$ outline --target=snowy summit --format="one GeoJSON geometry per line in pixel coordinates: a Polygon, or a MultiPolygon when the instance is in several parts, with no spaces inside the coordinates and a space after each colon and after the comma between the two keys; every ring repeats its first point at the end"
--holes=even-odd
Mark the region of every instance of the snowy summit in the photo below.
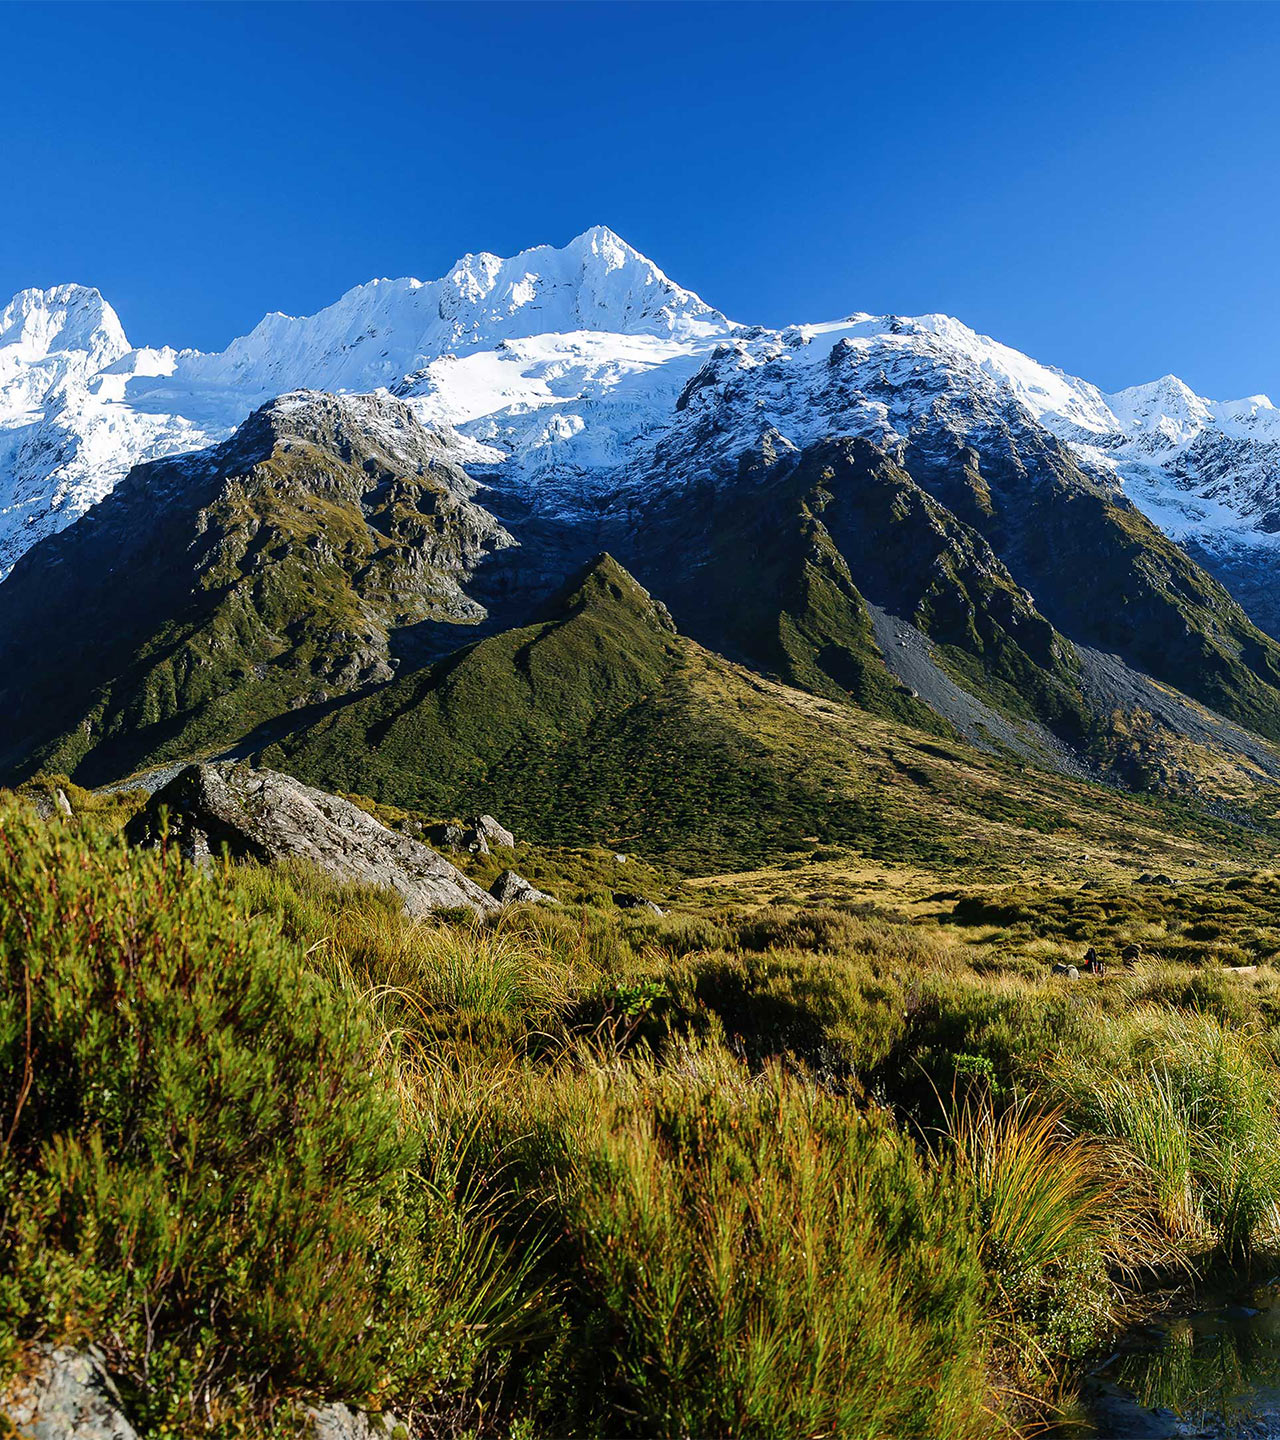
{"type": "Polygon", "coordinates": [[[1265,396],[1215,404],[1171,377],[1110,394],[979,334],[949,316],[850,318],[777,330],[734,324],[602,225],[557,248],[541,245],[508,259],[485,253],[465,256],[437,281],[373,279],[310,317],[271,315],[219,353],[131,348],[115,313],[97,291],[76,285],[20,292],[0,314],[0,574],[41,538],[70,524],[140,461],[200,448],[229,434],[257,405],[299,388],[357,394],[386,389],[406,401],[426,424],[457,429],[478,476],[518,489],[535,506],[557,513],[706,475],[733,475],[737,457],[767,434],[782,449],[833,434],[859,434],[892,448],[925,434],[963,438],[992,425],[1039,424],[1070,445],[1093,473],[1118,486],[1176,539],[1211,551],[1270,556],[1280,528],[1280,414],[1265,396]]]}

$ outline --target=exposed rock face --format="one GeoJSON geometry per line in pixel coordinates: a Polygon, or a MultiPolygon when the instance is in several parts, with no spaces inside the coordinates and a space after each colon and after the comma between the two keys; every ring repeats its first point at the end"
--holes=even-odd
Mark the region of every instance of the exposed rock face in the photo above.
{"type": "Polygon", "coordinates": [[[499,876],[491,888],[491,894],[504,908],[513,904],[528,903],[542,903],[559,904],[555,898],[541,891],[513,870],[507,869],[499,876]]]}
{"type": "Polygon", "coordinates": [[[492,815],[484,814],[470,822],[472,830],[491,847],[495,845],[510,848],[515,846],[515,838],[512,832],[504,828],[492,815]]]}
{"type": "Polygon", "coordinates": [[[466,848],[466,832],[462,826],[454,822],[447,822],[426,827],[424,834],[434,847],[456,851],[466,848]]]}
{"type": "Polygon", "coordinates": [[[474,854],[488,854],[493,844],[510,848],[515,846],[515,836],[490,815],[485,814],[461,824],[448,822],[430,826],[425,833],[431,843],[440,848],[456,851],[464,850],[474,854]]]}
{"type": "Polygon", "coordinates": [[[125,832],[133,843],[156,846],[166,834],[187,858],[199,864],[227,849],[231,856],[266,863],[292,858],[307,860],[338,879],[390,887],[400,894],[410,915],[423,915],[437,909],[463,906],[478,912],[493,909],[493,899],[434,851],[406,834],[392,831],[354,804],[276,772],[229,762],[190,765],[155,794],[125,832]]]}
{"type": "Polygon", "coordinates": [[[137,1440],[136,1432],[121,1411],[119,1393],[96,1355],[63,1347],[39,1346],[28,1352],[28,1362],[20,1371],[19,1376],[0,1396],[0,1421],[9,1421],[20,1440],[137,1440]]]}

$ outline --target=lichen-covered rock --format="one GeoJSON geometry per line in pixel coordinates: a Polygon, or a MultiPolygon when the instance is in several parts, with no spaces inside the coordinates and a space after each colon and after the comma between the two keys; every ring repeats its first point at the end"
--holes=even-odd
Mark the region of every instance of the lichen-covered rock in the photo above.
{"type": "Polygon", "coordinates": [[[330,1403],[310,1410],[313,1440],[397,1440],[408,1435],[407,1427],[394,1416],[387,1414],[376,1415],[353,1409],[341,1403],[330,1403]]]}
{"type": "Polygon", "coordinates": [[[137,1440],[137,1433],[122,1412],[119,1394],[96,1353],[42,1345],[29,1348],[16,1378],[0,1395],[0,1421],[7,1421],[12,1430],[0,1423],[0,1431],[27,1440],[137,1440]]]}
{"type": "Polygon", "coordinates": [[[156,846],[165,838],[192,862],[202,863],[226,850],[233,857],[267,863],[296,858],[309,862],[338,879],[388,887],[400,893],[408,913],[419,916],[441,908],[465,907],[478,912],[494,909],[494,900],[435,851],[406,834],[391,830],[350,802],[279,773],[232,762],[189,765],[155,794],[125,830],[131,843],[156,846]]]}
{"type": "Polygon", "coordinates": [[[513,870],[509,869],[502,872],[492,885],[490,893],[497,902],[504,907],[522,903],[542,903],[559,904],[555,898],[533,886],[530,882],[513,870]]]}

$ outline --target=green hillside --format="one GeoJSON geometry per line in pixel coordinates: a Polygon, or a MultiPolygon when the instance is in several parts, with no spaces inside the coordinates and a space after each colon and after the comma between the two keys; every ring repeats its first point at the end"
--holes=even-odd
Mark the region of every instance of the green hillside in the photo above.
{"type": "Polygon", "coordinates": [[[1189,837],[1231,834],[1220,822],[976,752],[960,741],[762,679],[675,634],[665,611],[611,558],[603,555],[561,597],[552,615],[535,625],[489,637],[459,654],[333,709],[326,717],[256,752],[259,762],[322,786],[438,818],[490,810],[531,840],[560,844],[601,844],[665,859],[688,872],[756,862],[784,853],[836,844],[878,860],[939,865],[960,861],[983,869],[1019,853],[1054,852],[1085,840],[1146,850],[1175,825],[1189,837]]]}

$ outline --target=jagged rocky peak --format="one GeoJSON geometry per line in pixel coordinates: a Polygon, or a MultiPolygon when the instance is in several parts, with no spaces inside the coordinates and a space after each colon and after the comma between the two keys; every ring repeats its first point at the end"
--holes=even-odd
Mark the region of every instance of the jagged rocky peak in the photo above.
{"type": "Polygon", "coordinates": [[[386,470],[420,473],[442,461],[455,461],[463,449],[453,432],[424,426],[410,406],[385,391],[350,396],[304,388],[277,397],[260,407],[238,428],[229,446],[235,457],[262,458],[279,446],[306,445],[327,449],[345,460],[368,470],[373,463],[386,470]]]}

